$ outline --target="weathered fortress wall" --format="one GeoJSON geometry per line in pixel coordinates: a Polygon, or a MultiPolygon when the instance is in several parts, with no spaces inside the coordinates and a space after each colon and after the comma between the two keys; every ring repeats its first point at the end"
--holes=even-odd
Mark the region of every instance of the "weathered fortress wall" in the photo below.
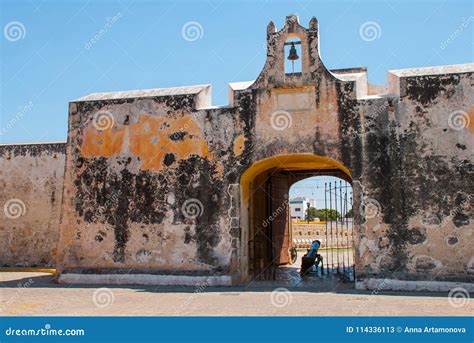
{"type": "Polygon", "coordinates": [[[473,171],[474,131],[474,110],[473,65],[463,65],[434,68],[423,68],[389,72],[390,101],[373,98],[362,102],[365,126],[363,135],[366,166],[360,186],[365,190],[364,196],[377,201],[380,206],[380,213],[370,218],[361,226],[358,262],[359,272],[369,276],[378,276],[414,280],[430,280],[473,281],[474,261],[472,209],[474,189],[473,171]]]}
{"type": "Polygon", "coordinates": [[[56,248],[58,242],[65,160],[66,143],[43,143],[41,144],[6,145],[0,145],[0,266],[5,267],[21,266],[34,267],[54,267],[56,263],[56,248]]]}
{"type": "MultiPolygon", "coordinates": [[[[362,288],[369,279],[457,281],[468,282],[474,280],[472,238],[473,150],[474,64],[390,71],[388,88],[368,84],[366,68],[327,71],[319,56],[319,30],[315,17],[310,21],[308,30],[301,26],[295,16],[289,16],[279,32],[271,22],[267,29],[267,62],[256,81],[230,84],[230,106],[217,108],[211,106],[209,85],[153,90],[93,94],[69,103],[69,125],[57,265],[63,282],[148,282],[192,284],[197,280],[205,280],[210,284],[229,284],[249,280],[249,242],[256,209],[252,203],[260,183],[270,174],[292,171],[338,175],[352,182],[354,191],[354,215],[356,275],[362,288]],[[299,38],[301,42],[302,73],[284,74],[284,43],[290,38],[299,38]]],[[[51,191],[40,196],[49,198],[52,222],[57,220],[57,201],[52,202],[51,191]]],[[[33,224],[34,217],[25,217],[25,226],[33,224]]],[[[292,183],[303,176],[294,174],[292,183]]],[[[62,187],[59,178],[54,187],[62,187]]]]}
{"type": "Polygon", "coordinates": [[[208,99],[208,86],[189,87],[184,94],[169,96],[158,91],[154,94],[139,94],[138,98],[103,99],[94,96],[70,103],[69,141],[67,155],[64,201],[58,266],[63,270],[77,271],[119,269],[199,274],[214,273],[229,273],[232,256],[232,232],[228,210],[232,202],[227,190],[229,183],[238,181],[238,174],[229,173],[229,166],[234,165],[242,148],[238,147],[240,127],[233,121],[232,113],[218,110],[198,111],[197,104],[208,99]]]}

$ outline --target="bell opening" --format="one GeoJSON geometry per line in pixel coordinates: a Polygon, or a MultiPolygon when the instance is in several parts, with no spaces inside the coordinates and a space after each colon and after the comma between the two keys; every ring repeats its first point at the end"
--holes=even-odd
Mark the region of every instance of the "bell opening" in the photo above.
{"type": "Polygon", "coordinates": [[[301,40],[298,38],[290,38],[285,42],[284,49],[285,70],[285,74],[301,73],[302,71],[301,45],[301,40]]]}

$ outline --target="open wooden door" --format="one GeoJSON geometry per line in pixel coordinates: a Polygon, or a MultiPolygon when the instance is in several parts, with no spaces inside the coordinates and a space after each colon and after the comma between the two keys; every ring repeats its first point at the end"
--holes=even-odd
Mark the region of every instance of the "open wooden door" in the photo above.
{"type": "Polygon", "coordinates": [[[271,176],[270,180],[270,199],[268,217],[271,221],[272,247],[272,257],[274,265],[290,264],[289,251],[289,241],[290,237],[289,232],[289,218],[288,199],[289,183],[288,176],[282,173],[278,173],[271,176]]]}
{"type": "Polygon", "coordinates": [[[255,178],[251,188],[250,221],[252,222],[249,240],[249,271],[255,280],[269,280],[274,279],[276,267],[290,262],[288,251],[289,251],[289,216],[288,199],[289,181],[288,176],[283,173],[274,173],[270,172],[259,175],[255,178]]]}
{"type": "Polygon", "coordinates": [[[257,176],[252,184],[250,215],[250,219],[252,223],[249,240],[249,272],[255,280],[268,280],[272,278],[273,272],[272,266],[271,237],[271,226],[268,220],[269,194],[269,187],[270,185],[267,173],[265,173],[257,176]]]}

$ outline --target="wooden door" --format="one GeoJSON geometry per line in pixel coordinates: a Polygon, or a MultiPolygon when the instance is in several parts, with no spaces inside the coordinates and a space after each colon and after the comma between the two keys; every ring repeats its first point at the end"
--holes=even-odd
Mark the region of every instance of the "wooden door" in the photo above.
{"type": "Polygon", "coordinates": [[[271,222],[272,250],[272,258],[275,265],[289,264],[290,262],[288,251],[289,251],[289,244],[288,195],[289,187],[288,176],[282,173],[271,175],[270,184],[270,192],[271,190],[268,217],[271,222]]]}
{"type": "Polygon", "coordinates": [[[272,272],[272,268],[271,236],[271,227],[268,221],[269,188],[268,175],[265,173],[256,177],[252,183],[250,216],[252,225],[251,226],[249,245],[249,254],[250,272],[254,279],[259,280],[266,280],[271,279],[272,272]]]}

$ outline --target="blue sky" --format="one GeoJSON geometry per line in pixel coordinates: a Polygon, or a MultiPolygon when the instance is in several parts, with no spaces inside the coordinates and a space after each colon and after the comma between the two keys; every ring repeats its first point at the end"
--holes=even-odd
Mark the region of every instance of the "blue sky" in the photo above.
{"type": "Polygon", "coordinates": [[[294,184],[292,186],[289,193],[290,199],[297,197],[306,197],[315,200],[316,208],[321,209],[330,206],[329,189],[331,183],[331,190],[332,207],[333,209],[337,208],[340,213],[340,203],[341,197],[339,189],[342,184],[342,198],[344,202],[345,197],[344,193],[347,192],[348,209],[352,208],[351,202],[352,192],[352,188],[350,184],[338,178],[326,176],[319,176],[305,179],[294,184]],[[327,185],[326,198],[325,197],[325,184],[327,185]],[[333,191],[336,186],[337,190],[333,191]]]}
{"type": "Polygon", "coordinates": [[[327,68],[339,68],[365,66],[369,67],[369,79],[372,83],[385,84],[387,70],[411,67],[468,63],[473,60],[473,38],[474,16],[472,1],[290,1],[175,1],[171,2],[139,1],[42,1],[2,0],[1,5],[1,64],[0,143],[43,141],[62,141],[66,139],[68,102],[89,93],[96,92],[212,83],[214,105],[227,104],[227,83],[255,79],[264,64],[266,25],[272,19],[278,28],[282,26],[285,16],[291,13],[296,13],[305,27],[313,14],[318,18],[320,25],[321,55],[327,68]],[[376,22],[380,29],[377,39],[370,41],[363,40],[359,30],[365,22],[376,22]],[[190,41],[183,38],[182,29],[188,22],[196,22],[200,25],[198,39],[190,41]],[[448,38],[455,37],[448,45],[448,38]],[[99,33],[99,39],[91,41],[99,33]]]}

